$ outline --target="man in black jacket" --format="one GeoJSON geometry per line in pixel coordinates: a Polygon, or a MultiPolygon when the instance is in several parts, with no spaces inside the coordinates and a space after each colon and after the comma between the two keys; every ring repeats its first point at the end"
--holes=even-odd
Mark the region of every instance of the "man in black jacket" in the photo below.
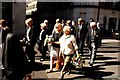
{"type": "Polygon", "coordinates": [[[99,34],[98,36],[99,32],[99,29],[97,27],[96,22],[91,22],[90,25],[87,36],[87,44],[89,49],[90,57],[90,63],[89,61],[90,66],[93,66],[94,61],[96,57],[96,52],[98,48],[98,44],[99,40],[98,42],[99,38],[99,34]]]}
{"type": "Polygon", "coordinates": [[[22,80],[24,76],[32,72],[28,62],[27,57],[24,52],[21,44],[17,36],[11,33],[9,33],[6,38],[3,49],[2,62],[4,68],[3,72],[2,76],[3,74],[3,79],[1,80],[22,80]]]}
{"type": "Polygon", "coordinates": [[[2,31],[2,42],[3,44],[6,38],[7,34],[11,32],[9,27],[7,25],[7,21],[3,19],[0,20],[0,24],[2,31]]]}
{"type": "Polygon", "coordinates": [[[34,63],[35,61],[35,53],[37,52],[34,51],[34,47],[37,41],[36,33],[36,29],[34,25],[33,27],[33,21],[30,17],[29,19],[25,20],[25,23],[27,27],[26,26],[27,29],[25,37],[26,47],[25,51],[27,55],[29,60],[30,60],[31,63],[34,63]]]}
{"type": "Polygon", "coordinates": [[[44,46],[45,41],[44,43],[47,33],[47,32],[45,28],[46,28],[46,24],[45,23],[41,23],[40,26],[41,29],[38,40],[38,45],[39,47],[38,48],[40,52],[42,55],[42,56],[41,60],[44,61],[46,57],[46,53],[47,45],[45,44],[44,46]]]}
{"type": "Polygon", "coordinates": [[[79,50],[79,52],[83,58],[83,50],[85,42],[87,31],[88,33],[87,25],[86,25],[84,20],[81,18],[79,18],[78,21],[78,26],[76,31],[77,35],[76,33],[77,42],[79,50]]]}

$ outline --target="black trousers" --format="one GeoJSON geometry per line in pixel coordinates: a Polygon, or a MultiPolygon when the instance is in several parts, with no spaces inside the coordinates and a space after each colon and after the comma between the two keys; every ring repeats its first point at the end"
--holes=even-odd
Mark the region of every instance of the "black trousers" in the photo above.
{"type": "Polygon", "coordinates": [[[45,60],[46,56],[46,54],[47,46],[44,46],[44,42],[40,42],[39,44],[38,42],[38,49],[42,55],[43,60],[45,60]]]}
{"type": "Polygon", "coordinates": [[[84,53],[83,55],[83,51],[85,44],[84,45],[85,39],[81,39],[83,40],[78,40],[77,44],[78,44],[79,53],[80,53],[83,58],[84,53]]]}
{"type": "Polygon", "coordinates": [[[28,58],[30,61],[30,62],[34,62],[35,60],[35,55],[34,46],[27,44],[26,45],[25,53],[27,54],[28,58]]]}

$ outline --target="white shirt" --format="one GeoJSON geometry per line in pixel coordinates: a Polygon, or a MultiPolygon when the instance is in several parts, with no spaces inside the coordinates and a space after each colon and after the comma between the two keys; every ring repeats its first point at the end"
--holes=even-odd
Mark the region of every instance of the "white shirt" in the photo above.
{"type": "Polygon", "coordinates": [[[2,29],[0,27],[0,68],[2,65],[2,29]]]}
{"type": "Polygon", "coordinates": [[[29,27],[27,30],[27,35],[26,36],[28,41],[30,41],[29,34],[31,28],[29,27]]]}
{"type": "Polygon", "coordinates": [[[79,30],[83,29],[82,28],[82,24],[80,25],[79,26],[79,30]]]}
{"type": "Polygon", "coordinates": [[[42,40],[42,34],[44,31],[43,29],[40,33],[39,38],[39,40],[42,40]]]}
{"type": "Polygon", "coordinates": [[[0,43],[2,43],[2,28],[0,28],[0,43]]]}
{"type": "Polygon", "coordinates": [[[74,54],[74,52],[77,48],[78,50],[78,47],[76,43],[76,37],[75,39],[74,35],[70,35],[66,36],[65,35],[61,36],[61,38],[59,39],[60,45],[60,51],[63,52],[61,53],[66,55],[73,54],[74,54]]]}

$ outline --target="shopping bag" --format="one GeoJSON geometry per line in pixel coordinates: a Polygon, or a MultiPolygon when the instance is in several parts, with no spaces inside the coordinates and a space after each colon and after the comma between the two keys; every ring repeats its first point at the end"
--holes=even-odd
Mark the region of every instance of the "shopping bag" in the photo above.
{"type": "Polygon", "coordinates": [[[64,61],[62,56],[61,56],[57,58],[56,67],[54,68],[58,69],[62,69],[63,65],[64,65],[64,61]]]}

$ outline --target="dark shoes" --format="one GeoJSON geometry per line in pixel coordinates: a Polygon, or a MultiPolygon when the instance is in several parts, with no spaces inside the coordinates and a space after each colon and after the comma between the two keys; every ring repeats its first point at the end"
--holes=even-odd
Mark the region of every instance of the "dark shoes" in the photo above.
{"type": "Polygon", "coordinates": [[[90,64],[91,68],[93,65],[94,64],[90,64]]]}
{"type": "Polygon", "coordinates": [[[63,72],[63,74],[59,77],[58,78],[59,80],[63,80],[65,74],[68,75],[71,73],[71,70],[68,71],[66,72],[67,71],[63,72]]]}
{"type": "Polygon", "coordinates": [[[93,67],[93,63],[89,62],[89,64],[92,68],[93,67]]]}

